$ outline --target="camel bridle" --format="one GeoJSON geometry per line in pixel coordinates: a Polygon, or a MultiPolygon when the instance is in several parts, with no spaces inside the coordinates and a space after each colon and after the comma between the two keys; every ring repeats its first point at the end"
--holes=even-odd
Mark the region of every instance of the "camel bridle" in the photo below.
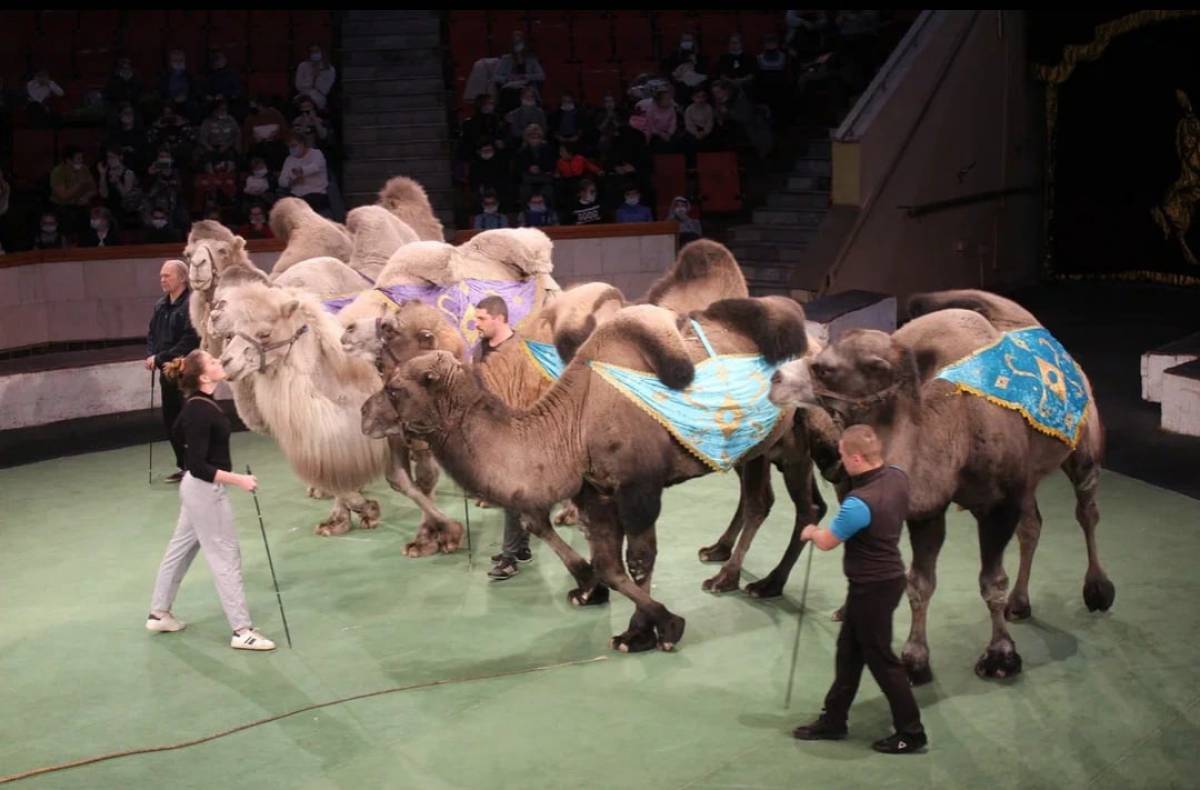
{"type": "Polygon", "coordinates": [[[233,336],[242,338],[254,348],[259,354],[259,372],[267,370],[266,353],[287,346],[287,351],[284,356],[285,361],[292,348],[299,338],[309,331],[309,324],[302,324],[289,338],[271,343],[263,343],[256,338],[242,332],[235,332],[233,336]]]}

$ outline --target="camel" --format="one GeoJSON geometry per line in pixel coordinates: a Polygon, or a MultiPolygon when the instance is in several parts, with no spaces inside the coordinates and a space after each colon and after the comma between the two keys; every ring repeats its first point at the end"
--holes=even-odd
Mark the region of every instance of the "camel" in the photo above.
{"type": "Polygon", "coordinates": [[[377,203],[414,231],[419,240],[443,242],[445,239],[442,223],[437,219],[424,188],[413,179],[403,176],[396,176],[389,179],[380,190],[377,203]]]}
{"type": "MultiPolygon", "coordinates": [[[[708,354],[689,322],[681,332],[674,312],[650,304],[627,307],[593,332],[546,395],[529,410],[511,410],[451,353],[438,351],[422,354],[401,365],[363,408],[363,431],[375,437],[400,432],[427,439],[440,465],[461,485],[506,508],[539,515],[534,521],[543,525],[553,504],[572,497],[586,514],[592,564],[580,561],[569,568],[580,586],[567,596],[574,603],[586,603],[599,582],[628,596],[637,607],[627,630],[611,639],[610,645],[621,652],[675,648],[684,633],[685,621],[649,595],[656,551],[655,527],[664,488],[713,471],[661,425],[609,383],[594,366],[600,363],[650,373],[671,389],[685,388],[694,377],[695,363],[708,354]],[[630,579],[619,552],[627,539],[630,579]],[[513,477],[511,469],[527,470],[523,477],[513,477]]],[[[771,364],[804,353],[808,344],[802,307],[781,297],[721,300],[693,316],[719,354],[760,354],[771,364]]],[[[789,409],[741,460],[764,456],[791,427],[789,409]]],[[[761,486],[743,484],[747,512],[761,510],[761,486]]]]}
{"type": "MultiPolygon", "coordinates": [[[[908,583],[913,625],[901,656],[915,684],[932,680],[926,631],[927,610],[936,587],[936,559],[945,538],[945,513],[951,502],[969,511],[976,518],[981,551],[980,591],[991,618],[993,636],[974,668],[979,677],[1005,677],[1020,672],[1023,664],[1005,622],[1029,617],[1028,581],[1042,522],[1036,499],[1037,486],[1055,467],[1063,469],[1076,491],[1076,517],[1084,533],[1089,561],[1082,594],[1089,611],[1109,609],[1116,590],[1100,565],[1094,536],[1099,517],[1095,496],[1103,447],[1103,429],[1089,382],[1079,370],[1088,403],[1073,446],[1034,429],[1019,413],[977,396],[959,393],[956,385],[937,376],[947,367],[999,341],[1005,331],[1041,326],[1034,316],[1010,300],[982,291],[951,291],[914,296],[908,310],[915,318],[891,335],[873,330],[850,331],[812,360],[784,364],[774,376],[771,397],[776,404],[821,403],[842,426],[855,422],[871,424],[881,435],[888,461],[907,471],[913,484],[908,523],[913,556],[908,583]],[[1021,569],[1013,594],[1006,596],[1008,579],[1003,567],[1003,550],[1016,530],[1021,546],[1021,569]]],[[[1013,366],[1013,377],[1026,374],[1013,366]]]]}
{"type": "Polygon", "coordinates": [[[347,263],[353,269],[361,273],[372,282],[376,281],[391,255],[402,246],[420,240],[414,230],[382,206],[360,206],[347,213],[346,224],[353,238],[353,251],[347,263]]]}
{"type": "Polygon", "coordinates": [[[227,325],[228,337],[221,359],[231,382],[237,383],[253,376],[256,407],[297,475],[309,485],[332,493],[335,501],[329,516],[315,528],[318,536],[342,535],[351,528],[350,512],[358,513],[362,529],[376,527],[380,514],[378,502],[364,498],[359,489],[385,473],[390,485],[413,499],[423,511],[422,529],[429,523],[439,536],[439,549],[448,552],[458,549],[463,527],[440,512],[422,489],[409,478],[404,447],[364,436],[359,428],[359,407],[382,383],[372,365],[343,351],[340,342],[341,326],[313,295],[295,288],[269,287],[260,283],[250,283],[225,290],[221,321],[227,325]]]}
{"type": "Polygon", "coordinates": [[[269,216],[269,225],[275,236],[287,245],[274,264],[271,274],[278,275],[297,263],[310,258],[328,256],[344,262],[351,259],[353,252],[353,241],[348,230],[343,226],[321,216],[304,200],[293,197],[285,197],[278,200],[271,209],[269,216]]]}

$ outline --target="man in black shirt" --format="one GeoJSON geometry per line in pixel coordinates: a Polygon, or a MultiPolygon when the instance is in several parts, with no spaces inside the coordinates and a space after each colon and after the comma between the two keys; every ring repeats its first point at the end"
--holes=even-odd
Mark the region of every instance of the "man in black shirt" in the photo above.
{"type": "Polygon", "coordinates": [[[873,744],[877,751],[893,754],[913,753],[928,744],[904,666],[891,649],[892,615],[906,589],[906,575],[898,544],[909,503],[908,476],[897,467],[884,465],[881,444],[873,429],[865,425],[853,425],[845,431],[839,444],[840,456],[853,485],[828,531],[813,525],[806,526],[800,536],[825,552],[845,543],[843,569],[850,583],[837,645],[835,679],[825,699],[825,710],[814,723],[796,728],[792,734],[800,740],[843,739],[847,734],[848,711],[857,691],[865,663],[889,702],[896,733],[873,744]]]}
{"type": "Polygon", "coordinates": [[[184,445],[174,434],[172,428],[182,408],[182,395],[179,389],[162,374],[163,366],[173,359],[184,356],[199,346],[199,338],[190,322],[188,306],[189,295],[187,267],[181,260],[167,260],[160,269],[160,284],[165,295],[156,304],[149,326],[144,366],[148,371],[158,368],[164,424],[175,455],[177,471],[167,478],[168,482],[178,483],[182,478],[185,464],[184,445]]]}
{"type": "MultiPolygon", "coordinates": [[[[506,302],[499,296],[492,295],[484,298],[475,307],[475,321],[481,340],[474,357],[475,364],[483,362],[489,355],[498,351],[505,343],[520,343],[520,338],[508,325],[508,310],[506,302]]],[[[533,559],[529,546],[529,534],[521,525],[519,513],[506,509],[502,548],[500,553],[492,557],[493,565],[488,574],[493,581],[501,581],[511,578],[519,573],[518,563],[527,563],[533,559]]]]}

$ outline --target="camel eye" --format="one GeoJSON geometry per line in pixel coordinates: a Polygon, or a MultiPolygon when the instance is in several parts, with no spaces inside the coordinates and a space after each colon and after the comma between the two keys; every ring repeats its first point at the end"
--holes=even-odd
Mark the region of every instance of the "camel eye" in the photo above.
{"type": "Polygon", "coordinates": [[[256,337],[263,339],[267,339],[271,336],[271,332],[268,328],[267,330],[263,330],[256,333],[256,337]]]}

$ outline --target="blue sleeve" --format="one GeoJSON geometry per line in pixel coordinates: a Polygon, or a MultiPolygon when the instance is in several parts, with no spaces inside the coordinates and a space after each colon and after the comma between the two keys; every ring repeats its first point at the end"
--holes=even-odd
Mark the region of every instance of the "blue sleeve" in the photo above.
{"type": "Polygon", "coordinates": [[[871,521],[871,514],[868,505],[857,497],[848,497],[842,503],[838,513],[828,529],[842,542],[847,541],[861,530],[869,525],[871,521]]]}

